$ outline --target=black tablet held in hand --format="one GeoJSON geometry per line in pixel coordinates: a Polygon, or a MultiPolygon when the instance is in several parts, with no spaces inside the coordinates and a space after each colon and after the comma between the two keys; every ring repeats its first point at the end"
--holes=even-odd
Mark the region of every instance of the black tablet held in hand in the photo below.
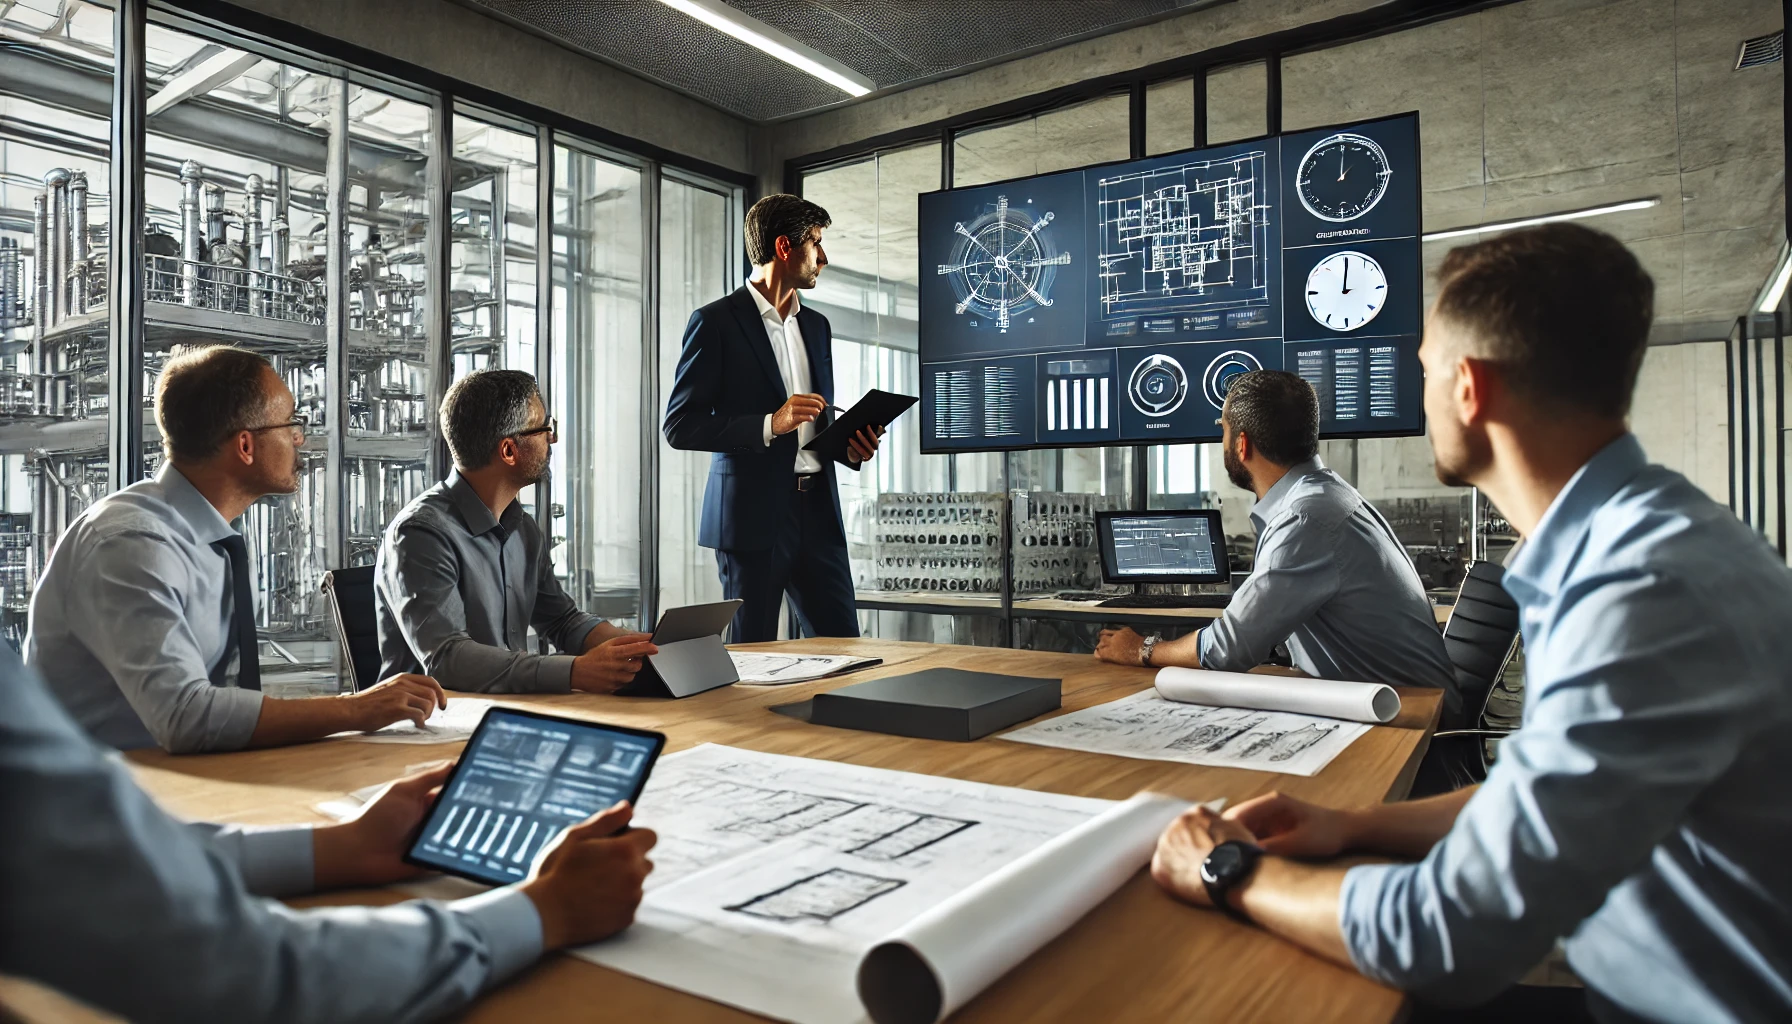
{"type": "Polygon", "coordinates": [[[847,458],[848,443],[857,431],[872,426],[884,429],[918,400],[914,397],[874,389],[869,391],[851,409],[844,412],[825,429],[816,435],[803,449],[837,461],[847,458]]]}
{"type": "Polygon", "coordinates": [[[565,829],[622,800],[636,802],[665,743],[664,734],[495,706],[485,714],[432,808],[405,860],[410,863],[497,886],[523,880],[543,847],[565,829]]]}

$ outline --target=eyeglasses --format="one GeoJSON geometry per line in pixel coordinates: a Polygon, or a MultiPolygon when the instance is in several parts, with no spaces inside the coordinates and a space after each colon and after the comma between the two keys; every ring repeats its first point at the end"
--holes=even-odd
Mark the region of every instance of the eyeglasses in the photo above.
{"type": "Polygon", "coordinates": [[[545,424],[541,426],[524,430],[512,435],[515,439],[544,433],[548,435],[547,441],[551,444],[558,443],[559,439],[557,417],[549,417],[545,424]]]}
{"type": "Polygon", "coordinates": [[[298,436],[302,438],[307,434],[309,423],[308,418],[302,415],[296,415],[292,421],[284,423],[245,428],[249,432],[257,432],[282,429],[290,429],[298,436]]]}

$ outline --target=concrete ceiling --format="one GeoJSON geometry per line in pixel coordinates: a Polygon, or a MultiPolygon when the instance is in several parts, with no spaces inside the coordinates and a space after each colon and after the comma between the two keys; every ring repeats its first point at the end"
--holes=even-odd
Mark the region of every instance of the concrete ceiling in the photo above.
{"type": "MultiPolygon", "coordinates": [[[[725,0],[727,5],[868,77],[882,93],[1225,0],[986,0],[973,6],[952,0],[725,0]]],[[[752,121],[767,122],[812,112],[849,100],[845,93],[654,0],[460,0],[464,3],[752,121]]]]}
{"type": "MultiPolygon", "coordinates": [[[[1292,130],[1413,110],[1420,111],[1425,229],[1430,232],[1659,195],[1658,207],[1588,220],[1630,244],[1657,281],[1657,341],[1723,337],[1771,273],[1785,232],[1783,64],[1733,72],[1739,41],[1781,28],[1779,0],[1525,0],[1414,29],[1289,58],[1283,64],[1284,128],[1292,130]]],[[[915,195],[939,188],[939,145],[929,144],[809,175],[803,189],[834,214],[827,244],[836,269],[912,288],[916,272],[915,195]]],[[[956,184],[967,185],[1126,157],[1124,99],[1100,99],[1028,120],[959,136],[955,158],[956,184]]],[[[1215,143],[1262,133],[1265,72],[1261,65],[1218,71],[1209,82],[1209,140],[1215,143]]],[[[1153,89],[1148,106],[1148,140],[1154,153],[1191,145],[1193,90],[1184,83],[1153,89]]],[[[1425,244],[1428,272],[1453,248],[1473,236],[1425,244]]]]}

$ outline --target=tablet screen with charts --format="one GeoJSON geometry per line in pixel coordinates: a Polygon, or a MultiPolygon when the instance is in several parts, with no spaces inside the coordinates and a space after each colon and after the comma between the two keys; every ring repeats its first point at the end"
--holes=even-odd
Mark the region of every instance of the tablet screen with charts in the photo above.
{"type": "Polygon", "coordinates": [[[428,816],[406,859],[411,863],[498,886],[524,879],[542,848],[565,829],[622,800],[636,801],[665,742],[663,734],[506,708],[493,708],[483,718],[428,816]]]}

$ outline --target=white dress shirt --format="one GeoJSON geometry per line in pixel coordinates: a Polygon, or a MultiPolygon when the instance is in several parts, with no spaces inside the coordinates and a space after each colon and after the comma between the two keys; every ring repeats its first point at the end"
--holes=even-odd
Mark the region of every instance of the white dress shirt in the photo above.
{"type": "MultiPolygon", "coordinates": [[[[788,395],[813,393],[810,367],[805,340],[798,325],[797,315],[801,309],[800,299],[794,296],[789,317],[781,317],[763,293],[759,281],[751,280],[747,287],[759,310],[788,395]]],[[[820,473],[823,467],[819,455],[802,449],[815,437],[815,423],[801,423],[797,430],[798,451],[794,469],[798,475],[820,473]]],[[[773,413],[765,417],[763,432],[764,443],[768,448],[773,440],[773,413]]]]}

